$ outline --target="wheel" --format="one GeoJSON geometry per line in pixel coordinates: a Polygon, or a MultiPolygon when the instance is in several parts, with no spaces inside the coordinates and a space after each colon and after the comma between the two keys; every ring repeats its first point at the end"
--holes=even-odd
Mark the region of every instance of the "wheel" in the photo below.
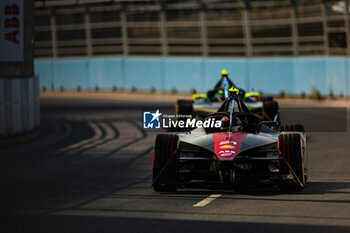
{"type": "Polygon", "coordinates": [[[279,107],[277,102],[275,101],[264,101],[263,104],[263,110],[266,115],[267,113],[267,118],[268,116],[269,120],[273,120],[277,113],[278,113],[279,107]]]}
{"type": "MultiPolygon", "coordinates": [[[[175,115],[179,115],[179,114],[184,115],[188,115],[191,113],[185,113],[187,112],[191,112],[192,105],[192,101],[190,100],[179,100],[175,103],[174,108],[175,115]]],[[[179,126],[175,127],[171,125],[166,130],[167,133],[172,132],[184,132],[188,131],[187,129],[178,127],[179,126]]],[[[186,121],[186,118],[182,117],[175,117],[176,120],[182,120],[186,121]]],[[[191,114],[192,116],[192,113],[191,114]]]]}
{"type": "Polygon", "coordinates": [[[177,171],[176,162],[176,156],[175,154],[177,149],[178,143],[178,136],[170,134],[158,134],[156,138],[153,159],[153,189],[158,192],[169,192],[176,191],[176,185],[174,185],[176,178],[177,171]]]}
{"type": "Polygon", "coordinates": [[[175,114],[186,115],[193,115],[193,101],[191,100],[178,100],[176,105],[175,106],[175,114]]]}
{"type": "MultiPolygon", "coordinates": [[[[188,115],[186,116],[176,117],[177,120],[188,121],[186,120],[194,116],[193,103],[193,101],[191,100],[178,100],[176,104],[175,105],[175,114],[178,115],[188,115]]],[[[187,132],[192,130],[192,128],[182,128],[178,127],[174,128],[175,127],[170,127],[168,130],[168,132],[187,132]]]]}
{"type": "Polygon", "coordinates": [[[272,101],[275,99],[271,96],[264,96],[260,98],[262,99],[260,100],[265,101],[272,101]]]}
{"type": "MultiPolygon", "coordinates": [[[[301,184],[297,181],[296,177],[294,182],[287,182],[281,185],[281,190],[292,191],[302,191],[306,183],[304,170],[303,159],[302,140],[300,134],[283,134],[279,136],[278,145],[279,149],[282,154],[284,159],[288,162],[295,174],[300,180],[301,184]]],[[[286,162],[281,162],[280,167],[280,173],[283,175],[289,174],[291,172],[286,162]]]]}
{"type": "Polygon", "coordinates": [[[283,124],[281,127],[281,133],[282,131],[287,132],[301,132],[305,133],[305,127],[301,124],[283,124]]]}

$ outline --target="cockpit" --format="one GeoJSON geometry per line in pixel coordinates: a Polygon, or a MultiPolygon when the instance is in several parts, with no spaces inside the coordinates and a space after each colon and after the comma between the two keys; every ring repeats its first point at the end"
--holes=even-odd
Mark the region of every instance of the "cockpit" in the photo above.
{"type": "Polygon", "coordinates": [[[239,91],[238,89],[230,89],[231,91],[235,91],[236,93],[231,94],[223,103],[222,105],[216,113],[210,114],[206,116],[206,119],[210,118],[212,119],[221,121],[221,128],[210,128],[206,129],[207,133],[220,132],[252,132],[254,133],[257,129],[258,124],[261,122],[261,117],[254,113],[250,112],[243,102],[237,95],[239,91]]]}

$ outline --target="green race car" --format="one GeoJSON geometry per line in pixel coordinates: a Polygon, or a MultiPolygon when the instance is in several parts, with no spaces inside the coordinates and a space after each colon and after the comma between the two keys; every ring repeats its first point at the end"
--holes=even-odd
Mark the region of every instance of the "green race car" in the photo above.
{"type": "Polygon", "coordinates": [[[251,92],[246,92],[242,89],[238,88],[228,77],[228,72],[224,69],[221,73],[222,77],[221,78],[212,90],[208,91],[207,94],[193,94],[192,100],[178,100],[175,106],[175,114],[180,115],[190,115],[201,118],[205,117],[205,115],[216,112],[222,104],[224,100],[228,97],[228,89],[232,87],[239,89],[239,98],[243,101],[250,111],[255,113],[261,116],[265,120],[272,120],[278,115],[279,107],[277,102],[273,100],[273,97],[264,97],[261,93],[251,92]]]}

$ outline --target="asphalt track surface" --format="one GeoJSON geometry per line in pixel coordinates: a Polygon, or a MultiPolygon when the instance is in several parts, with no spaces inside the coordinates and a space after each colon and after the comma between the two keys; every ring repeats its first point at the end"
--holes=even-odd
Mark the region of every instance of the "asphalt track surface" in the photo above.
{"type": "MultiPolygon", "coordinates": [[[[310,182],[302,193],[283,193],[276,188],[266,187],[230,190],[181,189],[174,193],[156,193],[151,189],[152,152],[156,131],[142,130],[141,119],[141,108],[172,108],[172,103],[156,103],[76,99],[42,99],[42,136],[26,144],[10,148],[0,149],[0,232],[33,232],[37,233],[64,232],[84,233],[123,232],[252,232],[299,232],[350,232],[350,151],[349,116],[344,132],[312,132],[308,134],[308,143],[310,182]]],[[[327,109],[317,117],[306,114],[295,118],[312,122],[327,122],[331,124],[340,120],[327,109]]],[[[293,111],[289,110],[287,119],[294,119],[293,111]]]]}

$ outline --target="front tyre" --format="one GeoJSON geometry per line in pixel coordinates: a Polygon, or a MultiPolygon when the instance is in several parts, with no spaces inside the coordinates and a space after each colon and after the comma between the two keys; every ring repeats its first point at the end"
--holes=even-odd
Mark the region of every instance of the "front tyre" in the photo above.
{"type": "Polygon", "coordinates": [[[284,183],[280,186],[282,190],[287,191],[302,191],[306,184],[306,182],[304,170],[303,157],[302,140],[300,134],[291,134],[284,134],[280,135],[278,141],[279,149],[284,159],[280,165],[280,171],[281,175],[287,175],[291,172],[294,178],[294,181],[290,182],[289,181],[284,183]],[[288,163],[290,166],[289,168],[288,163]]]}
{"type": "Polygon", "coordinates": [[[157,192],[171,192],[176,191],[176,184],[175,186],[177,170],[176,163],[176,153],[178,145],[178,141],[179,139],[177,135],[167,134],[158,134],[156,138],[155,145],[153,161],[153,189],[157,192]]]}

